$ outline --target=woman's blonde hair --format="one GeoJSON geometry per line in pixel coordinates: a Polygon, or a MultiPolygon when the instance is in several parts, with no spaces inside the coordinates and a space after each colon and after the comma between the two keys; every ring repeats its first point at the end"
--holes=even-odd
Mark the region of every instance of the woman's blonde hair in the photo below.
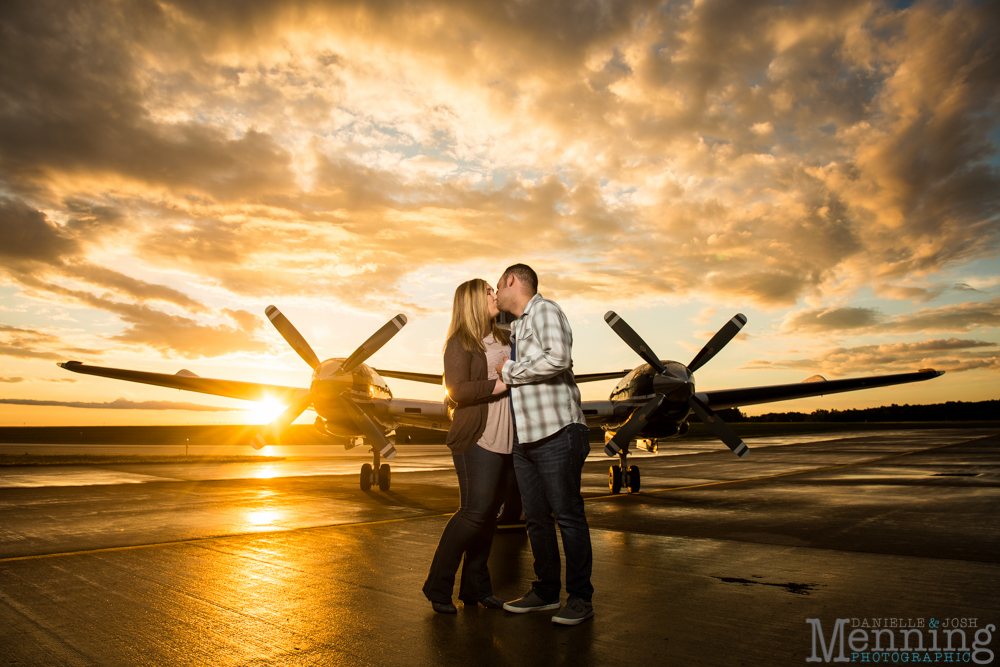
{"type": "Polygon", "coordinates": [[[446,341],[457,336],[467,352],[485,352],[485,346],[482,341],[488,329],[492,333],[496,341],[504,345],[509,344],[509,334],[500,328],[495,318],[490,317],[487,302],[488,283],[481,279],[472,279],[458,286],[454,296],[452,317],[447,336],[446,341]]]}

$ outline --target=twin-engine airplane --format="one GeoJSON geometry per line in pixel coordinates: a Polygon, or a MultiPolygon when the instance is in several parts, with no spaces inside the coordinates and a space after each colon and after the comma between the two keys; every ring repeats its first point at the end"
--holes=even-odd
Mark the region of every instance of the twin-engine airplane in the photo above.
{"type": "MultiPolygon", "coordinates": [[[[395,458],[395,429],[404,424],[445,431],[450,424],[449,398],[442,402],[395,398],[382,377],[441,384],[443,375],[375,369],[363,363],[390,340],[408,321],[402,313],[394,317],[347,357],[321,361],[303,337],[273,304],[265,311],[271,322],[296,353],[314,369],[309,389],[284,386],[205,378],[184,369],[173,375],[85,365],[75,360],[57,364],[62,368],[79,373],[253,401],[276,399],[289,407],[258,432],[249,443],[256,449],[279,442],[281,433],[310,406],[318,414],[314,426],[321,435],[348,448],[365,443],[372,447],[373,463],[362,466],[360,483],[365,491],[376,485],[383,491],[390,489],[390,466],[380,460],[395,458]]],[[[606,454],[619,457],[619,464],[609,468],[609,488],[617,494],[624,484],[632,493],[640,489],[640,469],[627,463],[630,442],[637,440],[637,446],[655,452],[659,440],[687,434],[689,418],[694,414],[739,457],[746,458],[750,449],[714,410],[927,380],[944,374],[931,368],[909,373],[828,381],[816,375],[801,383],[696,392],[693,373],[716,355],[746,325],[746,317],[739,313],[723,326],[688,365],[659,359],[639,335],[617,314],[609,310],[604,320],[645,362],[632,370],[574,375],[577,383],[622,378],[607,401],[584,401],[582,407],[589,425],[605,430],[606,454]]]]}
{"type": "Polygon", "coordinates": [[[686,434],[689,428],[688,421],[693,413],[738,456],[746,459],[750,450],[740,437],[716,414],[716,410],[920,381],[942,376],[945,372],[928,369],[910,373],[852,378],[830,381],[817,374],[799,383],[700,392],[696,392],[693,373],[703,366],[731,341],[748,321],[743,314],[737,314],[718,331],[687,366],[675,361],[661,361],[639,335],[613,310],[605,314],[605,322],[646,362],[628,373],[613,390],[608,401],[585,401],[583,407],[589,423],[593,421],[604,428],[607,456],[619,455],[620,464],[609,469],[609,488],[617,494],[624,484],[632,493],[640,489],[639,467],[626,465],[630,441],[636,440],[639,447],[653,452],[657,451],[657,440],[686,434]]]}

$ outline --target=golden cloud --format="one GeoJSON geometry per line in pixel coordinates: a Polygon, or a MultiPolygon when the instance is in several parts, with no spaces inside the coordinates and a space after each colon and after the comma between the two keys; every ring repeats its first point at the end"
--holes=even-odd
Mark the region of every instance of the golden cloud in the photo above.
{"type": "MultiPolygon", "coordinates": [[[[912,286],[912,280],[996,255],[1000,238],[996,131],[1000,101],[997,3],[925,3],[900,12],[877,2],[763,4],[717,1],[672,5],[650,2],[473,3],[251,2],[236,5],[184,1],[62,4],[44,0],[11,8],[0,50],[0,213],[5,279],[41,296],[111,313],[121,321],[113,342],[197,357],[269,349],[233,304],[260,296],[319,298],[352,308],[433,309],[410,289],[428,272],[528,260],[558,296],[589,299],[686,297],[739,298],[763,307],[790,307],[874,285],[885,298],[931,300],[947,290],[912,286]]],[[[805,310],[785,319],[786,331],[968,331],[961,326],[996,326],[996,319],[967,310],[884,319],[863,309],[805,310]]]]}
{"type": "Polygon", "coordinates": [[[977,369],[1000,370],[1000,358],[996,353],[996,343],[966,339],[949,338],[928,340],[915,343],[901,343],[863,346],[831,349],[815,357],[790,360],[754,360],[745,365],[745,369],[792,369],[837,375],[857,375],[860,368],[873,373],[886,373],[914,371],[925,368],[955,372],[977,369]]]}
{"type": "Polygon", "coordinates": [[[895,334],[964,333],[976,330],[988,330],[1000,327],[1000,299],[994,299],[988,302],[969,302],[919,310],[886,318],[877,309],[848,307],[795,311],[788,314],[781,325],[781,331],[788,333],[846,333],[895,334]]]}

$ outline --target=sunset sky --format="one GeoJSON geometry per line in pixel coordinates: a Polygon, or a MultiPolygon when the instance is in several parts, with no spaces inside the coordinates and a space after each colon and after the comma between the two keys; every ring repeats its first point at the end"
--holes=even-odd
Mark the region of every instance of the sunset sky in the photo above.
{"type": "MultiPolygon", "coordinates": [[[[737,311],[750,320],[741,334],[697,375],[699,390],[932,369],[949,373],[927,383],[748,408],[757,412],[1000,399],[1000,2],[753,1],[609,2],[534,0],[392,2],[7,0],[0,13],[0,425],[261,423],[268,413],[244,402],[77,375],[55,367],[64,360],[170,373],[186,368],[200,375],[308,387],[310,370],[268,324],[264,307],[277,304],[323,358],[346,355],[397,312],[411,322],[368,363],[375,367],[438,373],[454,288],[471,277],[496,281],[508,263],[527,262],[539,272],[541,293],[560,302],[572,320],[578,372],[627,369],[641,362],[602,320],[606,310],[617,310],[663,358],[686,362],[737,311]]],[[[389,380],[395,395],[440,400],[441,387],[389,380]]],[[[605,398],[614,382],[584,385],[584,398],[605,398]]]]}

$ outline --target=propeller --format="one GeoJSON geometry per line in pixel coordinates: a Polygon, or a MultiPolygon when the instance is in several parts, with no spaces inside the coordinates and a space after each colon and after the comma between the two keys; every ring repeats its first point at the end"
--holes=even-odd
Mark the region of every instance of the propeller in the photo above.
{"type": "MultiPolygon", "coordinates": [[[[707,405],[693,394],[686,400],[689,406],[715,435],[725,443],[734,453],[744,459],[749,455],[749,449],[739,436],[707,405]]],[[[650,418],[665,400],[666,396],[660,393],[632,414],[605,447],[606,454],[611,457],[624,449],[630,441],[638,435],[650,418]]],[[[624,320],[613,311],[608,311],[604,318],[617,335],[659,374],[665,374],[666,367],[645,342],[624,320]]],[[[738,313],[719,330],[691,361],[687,368],[689,374],[702,367],[733,339],[746,323],[748,318],[738,313]]]]}
{"type": "Polygon", "coordinates": [[[659,373],[664,373],[665,366],[646,344],[640,336],[619,316],[613,311],[608,311],[604,317],[605,320],[616,334],[637,353],[640,357],[654,368],[659,373]]]}
{"type": "Polygon", "coordinates": [[[378,449],[381,456],[389,460],[395,457],[396,451],[392,443],[386,436],[381,429],[350,397],[348,392],[343,392],[341,396],[347,405],[353,419],[360,429],[365,438],[374,448],[378,449]]]}
{"type": "Polygon", "coordinates": [[[742,314],[738,313],[717,332],[712,338],[693,359],[688,365],[688,370],[692,373],[699,369],[712,358],[735,337],[747,322],[747,318],[742,314]]]}
{"type": "Polygon", "coordinates": [[[659,394],[633,413],[605,446],[605,451],[608,456],[614,456],[639,434],[641,430],[646,424],[649,416],[655,412],[665,400],[665,395],[659,394]]]}
{"type": "Polygon", "coordinates": [[[690,396],[688,402],[695,412],[708,428],[736,454],[742,458],[748,458],[749,448],[735,432],[712,410],[703,402],[695,396],[690,396]]]}
{"type": "Polygon", "coordinates": [[[347,358],[341,368],[341,372],[349,372],[365,361],[373,354],[388,342],[408,321],[405,315],[397,314],[368,339],[347,358]]]}
{"type": "Polygon", "coordinates": [[[320,365],[320,360],[305,339],[275,305],[269,305],[265,310],[266,315],[281,335],[301,358],[314,369],[320,365]]]}
{"type": "MultiPolygon", "coordinates": [[[[314,402],[314,394],[310,391],[297,398],[277,417],[254,436],[250,442],[256,450],[277,441],[284,430],[314,402]]],[[[405,315],[397,314],[350,355],[341,366],[340,372],[345,373],[351,372],[387,343],[408,322],[405,315]]],[[[387,459],[393,459],[396,453],[395,448],[379,426],[356,404],[348,391],[340,394],[354,421],[366,439],[387,459]]],[[[264,312],[281,335],[302,359],[315,370],[321,365],[319,358],[305,339],[276,306],[269,305],[264,312]]]]}

